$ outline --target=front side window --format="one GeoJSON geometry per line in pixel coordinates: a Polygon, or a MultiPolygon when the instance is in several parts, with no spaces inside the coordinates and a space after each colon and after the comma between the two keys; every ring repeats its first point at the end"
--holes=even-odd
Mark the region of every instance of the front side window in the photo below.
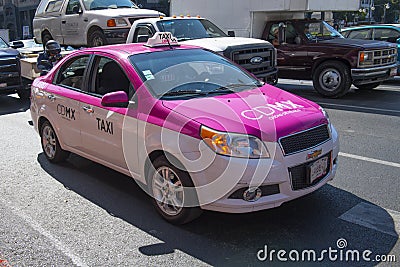
{"type": "Polygon", "coordinates": [[[84,73],[88,66],[89,58],[89,54],[84,56],[78,56],[72,59],[68,62],[63,65],[58,72],[53,83],[65,87],[79,90],[83,90],[84,73]]]}
{"type": "Polygon", "coordinates": [[[6,42],[1,38],[0,39],[0,48],[8,48],[8,46],[6,42]]]}
{"type": "Polygon", "coordinates": [[[94,69],[91,81],[90,92],[102,96],[108,93],[119,91],[123,91],[130,95],[130,82],[125,73],[118,63],[112,59],[105,57],[96,57],[94,65],[94,69]]]}
{"type": "Polygon", "coordinates": [[[80,5],[79,0],[70,0],[68,3],[66,11],[67,16],[69,14],[78,14],[80,7],[80,5]]]}
{"type": "Polygon", "coordinates": [[[179,49],[139,54],[130,56],[130,60],[145,84],[154,97],[168,100],[180,98],[203,97],[214,96],[218,94],[227,94],[251,89],[262,85],[262,83],[258,80],[224,58],[211,52],[200,49],[188,49],[182,50],[179,49]]]}
{"type": "Polygon", "coordinates": [[[354,39],[362,39],[367,40],[365,39],[370,39],[370,29],[362,29],[358,30],[354,30],[349,33],[347,38],[354,39]]]}

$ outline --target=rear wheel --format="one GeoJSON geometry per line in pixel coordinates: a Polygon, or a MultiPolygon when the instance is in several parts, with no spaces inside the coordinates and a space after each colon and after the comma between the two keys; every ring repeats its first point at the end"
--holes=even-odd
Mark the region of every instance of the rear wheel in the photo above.
{"type": "Polygon", "coordinates": [[[62,149],[59,143],[58,138],[51,124],[47,121],[43,123],[43,124],[40,131],[42,148],[46,157],[50,162],[54,163],[58,163],[64,161],[69,156],[69,152],[62,149]]]}
{"type": "Polygon", "coordinates": [[[196,197],[190,194],[195,194],[194,186],[188,173],[179,169],[169,162],[165,156],[161,156],[154,160],[153,165],[149,173],[148,182],[149,191],[151,194],[153,204],[157,211],[164,219],[173,224],[183,224],[191,221],[200,216],[202,210],[198,207],[185,207],[189,198],[196,197]]]}
{"type": "Polygon", "coordinates": [[[337,61],[328,61],[319,65],[315,70],[313,76],[313,85],[317,92],[324,96],[334,98],[340,97],[346,94],[349,90],[351,86],[351,77],[349,68],[344,63],[337,61]]]}
{"type": "Polygon", "coordinates": [[[42,35],[42,41],[43,47],[45,50],[45,46],[48,41],[53,39],[53,38],[50,33],[46,31],[46,33],[45,31],[42,35]]]}
{"type": "Polygon", "coordinates": [[[380,82],[375,82],[377,83],[362,84],[358,84],[360,85],[354,84],[354,87],[355,85],[358,89],[367,90],[371,90],[377,87],[382,83],[380,82]]]}

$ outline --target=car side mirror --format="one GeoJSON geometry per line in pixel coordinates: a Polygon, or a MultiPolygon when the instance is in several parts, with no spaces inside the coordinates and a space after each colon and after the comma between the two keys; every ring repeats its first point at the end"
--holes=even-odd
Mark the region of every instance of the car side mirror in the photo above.
{"type": "Polygon", "coordinates": [[[231,37],[235,37],[235,32],[233,31],[228,31],[228,36],[231,37]]]}
{"type": "Polygon", "coordinates": [[[19,48],[23,48],[24,46],[23,42],[21,41],[14,41],[12,45],[10,46],[15,49],[19,48]]]}
{"type": "Polygon", "coordinates": [[[124,107],[124,108],[128,107],[129,101],[127,93],[123,91],[118,91],[114,92],[108,93],[103,96],[101,100],[101,105],[107,107],[124,107]]]}
{"type": "Polygon", "coordinates": [[[400,44],[400,38],[397,38],[396,43],[399,44],[400,44]]]}

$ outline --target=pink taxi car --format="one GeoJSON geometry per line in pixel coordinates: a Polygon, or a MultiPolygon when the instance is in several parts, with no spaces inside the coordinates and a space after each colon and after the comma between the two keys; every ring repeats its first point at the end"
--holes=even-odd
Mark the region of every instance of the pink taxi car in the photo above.
{"type": "Polygon", "coordinates": [[[315,103],[261,82],[241,68],[218,54],[196,47],[179,45],[169,33],[158,33],[145,44],[134,44],[97,47],[76,51],[67,56],[46,75],[35,80],[31,92],[31,114],[36,131],[40,134],[44,154],[49,161],[54,163],[64,161],[70,152],[83,156],[134,178],[143,189],[149,194],[156,209],[163,218],[174,224],[183,224],[199,216],[202,210],[210,210],[234,213],[243,213],[272,208],[316,190],[332,179],[336,173],[339,147],[338,136],[325,111],[315,103]]]}

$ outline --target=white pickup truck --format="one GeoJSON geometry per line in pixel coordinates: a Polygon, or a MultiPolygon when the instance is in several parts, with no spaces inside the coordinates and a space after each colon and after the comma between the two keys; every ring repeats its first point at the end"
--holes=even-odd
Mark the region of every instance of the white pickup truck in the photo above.
{"type": "Polygon", "coordinates": [[[270,42],[263,40],[251,38],[235,37],[233,32],[228,32],[228,35],[207,19],[198,17],[182,17],[169,17],[147,18],[136,20],[133,24],[129,32],[127,39],[127,43],[132,43],[145,42],[157,32],[171,32],[178,40],[181,44],[185,44],[199,46],[218,53],[230,59],[249,71],[259,78],[270,84],[276,84],[278,79],[277,76],[276,51],[270,42]]]}

